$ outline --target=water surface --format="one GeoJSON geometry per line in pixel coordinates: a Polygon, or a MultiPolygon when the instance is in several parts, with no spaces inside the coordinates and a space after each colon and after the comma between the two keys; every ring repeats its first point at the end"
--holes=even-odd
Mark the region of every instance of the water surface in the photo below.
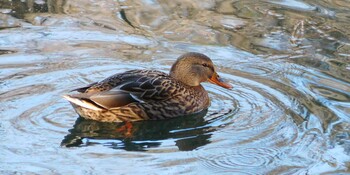
{"type": "Polygon", "coordinates": [[[350,39],[350,4],[344,1],[314,1],[310,0],[268,1],[159,1],[107,0],[103,1],[59,0],[53,1],[39,0],[5,1],[0,2],[0,135],[0,174],[138,174],[142,173],[155,174],[318,174],[345,174],[349,172],[350,155],[350,39]],[[113,74],[132,69],[156,69],[167,72],[178,56],[189,51],[204,53],[214,60],[220,74],[235,87],[230,91],[207,83],[203,84],[208,91],[212,101],[209,109],[200,114],[171,120],[136,122],[130,136],[117,131],[124,125],[116,123],[103,123],[81,119],[61,96],[70,90],[102,79],[113,74]]]}

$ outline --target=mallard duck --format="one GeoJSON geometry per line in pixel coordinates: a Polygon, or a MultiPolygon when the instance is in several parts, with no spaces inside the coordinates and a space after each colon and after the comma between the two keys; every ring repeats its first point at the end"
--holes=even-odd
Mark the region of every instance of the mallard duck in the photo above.
{"type": "Polygon", "coordinates": [[[104,122],[126,122],[144,120],[161,120],[198,113],[208,108],[210,101],[207,92],[200,83],[205,82],[209,82],[228,89],[233,88],[230,84],[223,81],[216,72],[213,63],[210,58],[205,55],[200,53],[191,52],[180,56],[172,66],[169,74],[155,70],[131,70],[113,75],[101,81],[93,83],[85,87],[72,90],[79,92],[78,94],[66,95],[62,96],[68,100],[79,115],[84,118],[104,122]]]}

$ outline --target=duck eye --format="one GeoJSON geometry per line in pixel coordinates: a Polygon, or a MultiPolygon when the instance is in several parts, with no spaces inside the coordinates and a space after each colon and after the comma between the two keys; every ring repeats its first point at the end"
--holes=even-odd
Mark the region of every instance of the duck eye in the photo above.
{"type": "Polygon", "coordinates": [[[209,66],[207,63],[203,63],[202,66],[206,67],[210,67],[209,66]]]}

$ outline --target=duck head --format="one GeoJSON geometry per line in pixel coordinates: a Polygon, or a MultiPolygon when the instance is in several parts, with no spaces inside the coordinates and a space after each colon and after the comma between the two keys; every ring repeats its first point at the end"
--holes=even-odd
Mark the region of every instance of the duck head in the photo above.
{"type": "Polygon", "coordinates": [[[233,88],[231,87],[233,86],[228,83],[223,81],[217,73],[216,73],[214,65],[210,58],[205,55],[200,53],[190,52],[179,57],[176,62],[172,65],[172,67],[170,71],[170,76],[182,82],[187,85],[192,86],[199,86],[201,82],[209,82],[220,86],[229,89],[233,88]]]}

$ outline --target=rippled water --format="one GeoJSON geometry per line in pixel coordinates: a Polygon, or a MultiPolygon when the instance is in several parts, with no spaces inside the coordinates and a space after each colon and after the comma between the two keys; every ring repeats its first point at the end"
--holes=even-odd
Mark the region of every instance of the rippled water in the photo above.
{"type": "Polygon", "coordinates": [[[2,0],[0,7],[0,174],[144,174],[214,174],[335,174],[348,173],[350,158],[350,39],[350,2],[337,0],[241,1],[156,1],[108,0],[102,1],[84,0],[58,0],[54,1],[38,0],[2,0]],[[74,111],[68,102],[60,97],[71,89],[99,80],[115,73],[137,68],[157,69],[167,72],[178,55],[189,51],[201,52],[210,56],[218,67],[220,74],[235,87],[230,91],[210,84],[204,84],[212,100],[210,108],[203,113],[193,116],[164,121],[135,122],[131,137],[117,131],[124,125],[82,120],[74,111]]]}

